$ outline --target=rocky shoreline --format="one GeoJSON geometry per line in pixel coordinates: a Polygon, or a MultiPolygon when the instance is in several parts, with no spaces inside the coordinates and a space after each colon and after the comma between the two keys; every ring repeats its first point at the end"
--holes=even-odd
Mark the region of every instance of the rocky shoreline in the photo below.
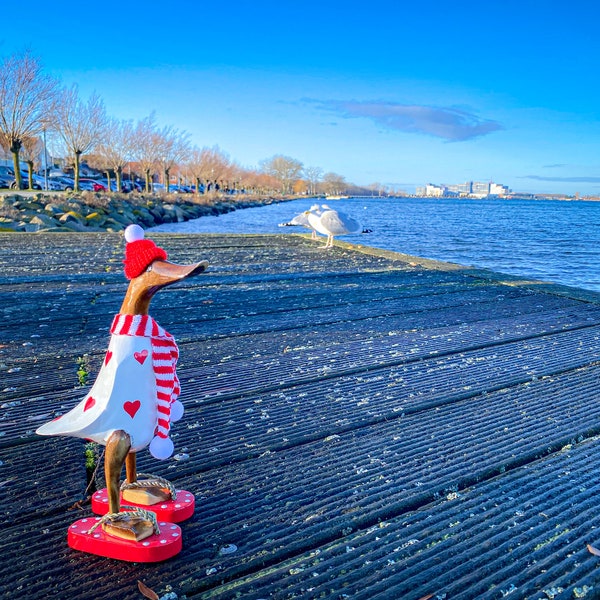
{"type": "Polygon", "coordinates": [[[137,223],[146,228],[165,223],[175,223],[210,215],[223,214],[234,210],[284,201],[284,198],[237,197],[233,196],[211,197],[203,197],[174,195],[164,196],[137,194],[120,194],[110,195],[88,192],[73,194],[30,192],[13,193],[0,194],[0,232],[95,232],[102,231],[115,232],[123,230],[130,223],[137,223]]]}

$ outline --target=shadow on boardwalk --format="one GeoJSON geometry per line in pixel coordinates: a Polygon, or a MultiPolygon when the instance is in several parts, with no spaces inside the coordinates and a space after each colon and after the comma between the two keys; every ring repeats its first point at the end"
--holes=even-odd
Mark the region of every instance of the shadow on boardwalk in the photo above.
{"type": "Polygon", "coordinates": [[[162,595],[170,589],[180,598],[308,599],[535,598],[600,597],[600,560],[587,552],[586,543],[600,544],[599,515],[600,409],[598,403],[600,360],[600,298],[595,294],[531,282],[339,244],[329,252],[302,236],[153,235],[176,263],[205,259],[212,265],[206,274],[160,293],[153,301],[152,315],[177,338],[181,354],[179,369],[187,415],[172,429],[179,460],[156,462],[145,452],[138,454],[139,469],[163,476],[196,495],[196,515],[182,525],[185,548],[175,559],[155,565],[131,564],[78,553],[66,547],[66,530],[72,522],[88,513],[83,441],[65,438],[45,439],[34,435],[35,427],[74,406],[92,383],[106,349],[109,327],[127,286],[122,273],[123,239],[117,234],[0,235],[0,274],[0,490],[2,497],[0,596],[8,598],[139,599],[138,579],[162,595]],[[78,367],[88,379],[79,385],[78,367]]]}

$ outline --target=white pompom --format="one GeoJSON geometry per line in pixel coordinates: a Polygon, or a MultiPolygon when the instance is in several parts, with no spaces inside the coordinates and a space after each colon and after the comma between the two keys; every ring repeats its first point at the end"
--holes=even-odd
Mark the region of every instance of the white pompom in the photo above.
{"type": "Polygon", "coordinates": [[[181,419],[184,413],[184,407],[182,403],[178,400],[177,400],[170,404],[170,418],[171,422],[175,422],[181,419]]]}
{"type": "Polygon", "coordinates": [[[138,241],[144,239],[144,231],[142,227],[136,224],[131,224],[126,228],[124,233],[125,237],[125,240],[129,243],[134,241],[138,241]]]}
{"type": "Polygon", "coordinates": [[[170,457],[174,450],[174,444],[170,438],[162,438],[156,435],[150,443],[149,448],[150,452],[153,457],[159,460],[164,460],[170,457]]]}

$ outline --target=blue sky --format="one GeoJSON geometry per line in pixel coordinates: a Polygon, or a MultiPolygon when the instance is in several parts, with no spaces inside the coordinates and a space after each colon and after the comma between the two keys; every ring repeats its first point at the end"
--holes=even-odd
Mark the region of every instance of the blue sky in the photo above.
{"type": "Polygon", "coordinates": [[[412,191],[421,184],[493,180],[517,191],[600,195],[600,46],[598,32],[600,4],[592,0],[561,2],[526,0],[428,1],[382,0],[335,2],[329,0],[166,3],[152,0],[104,1],[98,5],[67,1],[55,4],[30,0],[25,5],[12,2],[2,8],[3,22],[18,24],[0,33],[0,58],[28,48],[50,72],[67,85],[77,83],[83,98],[96,91],[104,100],[109,115],[137,121],[155,111],[158,123],[186,131],[198,147],[217,145],[243,166],[256,167],[261,160],[279,153],[342,175],[356,184],[386,183],[412,191]]]}

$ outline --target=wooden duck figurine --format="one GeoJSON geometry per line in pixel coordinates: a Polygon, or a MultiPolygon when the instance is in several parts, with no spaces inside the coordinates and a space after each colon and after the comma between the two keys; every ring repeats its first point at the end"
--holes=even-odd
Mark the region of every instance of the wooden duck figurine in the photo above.
{"type": "MultiPolygon", "coordinates": [[[[105,475],[107,486],[108,512],[99,523],[107,536],[101,536],[105,545],[98,550],[77,535],[72,539],[70,530],[69,545],[94,553],[126,560],[145,561],[162,560],[167,557],[163,551],[145,558],[110,548],[112,537],[137,543],[155,534],[158,528],[153,514],[146,510],[121,511],[120,478],[124,462],[126,466],[126,481],[130,488],[129,499],[123,491],[123,498],[139,505],[151,506],[157,502],[163,502],[170,491],[168,481],[148,481],[146,486],[137,486],[136,453],[147,446],[154,457],[162,460],[172,456],[173,444],[169,437],[170,424],[183,416],[183,405],[177,400],[180,390],[175,368],[179,352],[174,340],[148,313],[150,301],[156,292],[166,286],[203,272],[208,265],[205,261],[189,265],[177,265],[168,261],[166,252],[144,237],[143,228],[131,224],[125,231],[126,244],[125,275],[130,281],[122,306],[111,327],[111,338],[104,362],[93,386],[84,399],[69,412],[37,429],[39,435],[62,435],[80,437],[105,445],[105,475]]],[[[94,528],[83,533],[92,535],[94,528]]]]}

